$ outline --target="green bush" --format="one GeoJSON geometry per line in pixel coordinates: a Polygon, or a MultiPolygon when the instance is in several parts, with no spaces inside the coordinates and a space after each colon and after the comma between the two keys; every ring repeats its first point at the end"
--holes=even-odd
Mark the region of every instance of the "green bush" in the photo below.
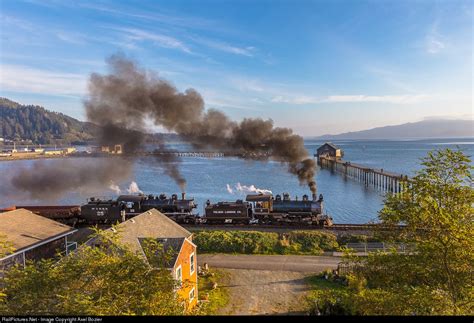
{"type": "Polygon", "coordinates": [[[338,247],[338,245],[335,234],[318,231],[293,231],[289,233],[288,238],[291,246],[296,244],[301,246],[300,249],[302,253],[315,254],[320,254],[324,251],[335,251],[338,247]]]}
{"type": "Polygon", "coordinates": [[[195,233],[194,241],[199,248],[200,252],[219,253],[267,254],[311,254],[318,255],[327,250],[335,250],[338,246],[335,235],[329,233],[309,231],[295,231],[288,234],[281,235],[271,232],[247,231],[219,231],[199,231],[195,233]]]}
{"type": "Polygon", "coordinates": [[[262,232],[254,231],[202,231],[195,233],[194,241],[201,252],[241,253],[248,254],[273,254],[278,248],[279,237],[277,233],[262,232]]]}
{"type": "Polygon", "coordinates": [[[374,236],[365,235],[361,234],[344,234],[339,236],[338,235],[337,242],[341,245],[343,245],[349,243],[370,242],[380,242],[382,241],[378,238],[374,236]]]}

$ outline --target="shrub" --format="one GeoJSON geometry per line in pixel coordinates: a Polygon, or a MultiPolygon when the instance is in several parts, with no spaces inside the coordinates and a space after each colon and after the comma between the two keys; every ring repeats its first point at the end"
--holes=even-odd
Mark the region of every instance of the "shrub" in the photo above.
{"type": "Polygon", "coordinates": [[[297,244],[301,246],[301,252],[305,253],[314,254],[320,254],[324,251],[332,251],[337,249],[338,245],[335,234],[317,231],[293,231],[289,233],[289,238],[290,244],[297,244]]]}
{"type": "Polygon", "coordinates": [[[271,232],[249,231],[219,231],[199,231],[195,233],[194,241],[199,248],[200,252],[219,253],[267,254],[308,254],[319,255],[325,250],[335,250],[338,246],[335,235],[330,233],[309,231],[294,231],[288,234],[281,235],[271,232]]]}
{"type": "Polygon", "coordinates": [[[250,254],[266,254],[275,253],[278,248],[279,238],[277,233],[262,232],[254,231],[200,231],[195,234],[194,241],[199,247],[200,251],[205,252],[241,253],[250,254]]]}

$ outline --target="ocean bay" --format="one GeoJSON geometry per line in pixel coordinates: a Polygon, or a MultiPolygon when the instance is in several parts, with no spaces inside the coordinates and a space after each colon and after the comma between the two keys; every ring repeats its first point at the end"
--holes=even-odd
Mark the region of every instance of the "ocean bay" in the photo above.
{"type": "MultiPolygon", "coordinates": [[[[203,157],[181,157],[180,170],[187,182],[186,193],[188,197],[194,197],[198,205],[198,211],[201,215],[207,198],[212,202],[244,199],[252,185],[256,188],[272,191],[274,195],[288,192],[293,199],[296,195],[300,199],[305,194],[310,194],[308,187],[300,184],[295,176],[288,173],[286,165],[273,161],[259,161],[245,160],[234,157],[207,158],[203,157]]],[[[147,194],[179,194],[181,190],[175,182],[165,174],[162,166],[153,157],[137,158],[133,164],[133,172],[131,177],[124,181],[104,184],[105,190],[91,190],[87,188],[79,188],[65,194],[57,200],[36,200],[29,197],[23,192],[15,192],[9,181],[10,176],[23,168],[28,168],[38,161],[28,160],[0,162],[0,179],[2,183],[0,206],[21,205],[83,204],[90,196],[100,196],[106,198],[113,198],[117,196],[117,192],[109,188],[113,184],[119,187],[122,194],[126,194],[131,183],[135,182],[140,190],[147,194]]],[[[358,141],[340,140],[333,142],[344,150],[344,160],[374,168],[412,176],[420,166],[420,158],[425,157],[429,151],[439,148],[461,149],[469,156],[473,156],[474,148],[472,139],[446,139],[389,141],[385,140],[358,141]]],[[[378,212],[383,205],[384,193],[371,187],[366,187],[357,181],[318,167],[316,179],[319,194],[323,194],[326,212],[333,217],[335,223],[364,223],[376,220],[378,212]]],[[[305,140],[305,146],[311,156],[324,141],[318,140],[305,140]]],[[[170,148],[184,151],[190,147],[180,144],[170,144],[170,148]]],[[[62,158],[40,161],[48,163],[62,163],[62,158]]],[[[82,158],[72,158],[79,164],[82,158]]]]}

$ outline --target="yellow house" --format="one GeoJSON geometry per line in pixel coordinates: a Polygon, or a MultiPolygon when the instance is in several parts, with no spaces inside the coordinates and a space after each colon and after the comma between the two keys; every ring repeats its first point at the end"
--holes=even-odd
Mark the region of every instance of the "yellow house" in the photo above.
{"type": "MultiPolygon", "coordinates": [[[[198,297],[197,256],[197,247],[192,241],[192,233],[187,230],[154,208],[117,225],[117,233],[121,242],[129,247],[134,251],[146,257],[143,248],[144,240],[151,238],[159,242],[163,247],[163,252],[171,256],[166,266],[180,287],[176,290],[177,296],[182,300],[185,311],[190,311],[197,305],[198,297]]],[[[94,243],[90,241],[88,244],[94,243]]]]}

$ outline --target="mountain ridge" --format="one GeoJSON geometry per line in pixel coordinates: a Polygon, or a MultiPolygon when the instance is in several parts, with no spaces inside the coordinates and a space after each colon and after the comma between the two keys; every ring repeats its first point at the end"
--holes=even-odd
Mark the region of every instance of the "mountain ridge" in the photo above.
{"type": "Polygon", "coordinates": [[[474,137],[474,120],[461,120],[439,119],[427,120],[417,122],[413,122],[396,125],[385,126],[377,127],[365,130],[348,132],[334,135],[332,134],[327,134],[319,136],[313,136],[312,139],[415,139],[446,138],[474,137]]]}

